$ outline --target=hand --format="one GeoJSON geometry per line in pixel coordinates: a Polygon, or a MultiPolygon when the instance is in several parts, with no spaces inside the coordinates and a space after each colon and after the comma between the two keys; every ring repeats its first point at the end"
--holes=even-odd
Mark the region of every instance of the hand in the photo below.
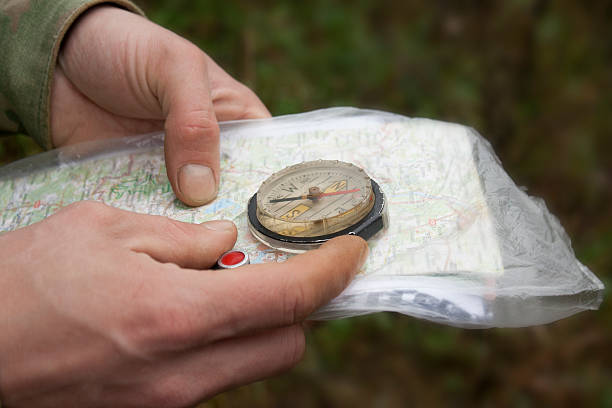
{"type": "Polygon", "coordinates": [[[213,221],[198,225],[181,223],[163,217],[135,214],[92,202],[81,202],[67,207],[41,222],[0,236],[0,287],[2,332],[0,336],[0,398],[9,406],[63,407],[72,406],[155,406],[174,407],[192,405],[225,389],[273,375],[296,364],[304,351],[304,335],[301,324],[308,315],[341,292],[361,266],[367,254],[367,245],[361,238],[346,236],[334,239],[318,249],[292,258],[285,263],[251,265],[231,270],[207,270],[222,253],[232,248],[236,238],[236,229],[230,221],[213,221]]]}
{"type": "Polygon", "coordinates": [[[165,152],[168,177],[178,198],[189,205],[201,205],[215,198],[219,180],[219,132],[217,121],[266,117],[271,115],[253,92],[227,74],[209,57],[193,44],[169,31],[137,15],[115,7],[103,5],[92,9],[79,19],[64,41],[55,73],[51,98],[51,132],[53,144],[57,147],[88,140],[141,134],[166,129],[165,152]]]}

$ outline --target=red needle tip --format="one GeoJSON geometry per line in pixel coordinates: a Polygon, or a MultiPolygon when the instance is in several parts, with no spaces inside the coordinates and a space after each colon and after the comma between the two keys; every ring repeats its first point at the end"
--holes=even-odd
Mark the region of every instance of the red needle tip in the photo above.
{"type": "Polygon", "coordinates": [[[337,195],[353,193],[360,191],[360,189],[353,189],[351,190],[347,190],[334,192],[324,193],[321,194],[320,197],[330,196],[337,195]]]}

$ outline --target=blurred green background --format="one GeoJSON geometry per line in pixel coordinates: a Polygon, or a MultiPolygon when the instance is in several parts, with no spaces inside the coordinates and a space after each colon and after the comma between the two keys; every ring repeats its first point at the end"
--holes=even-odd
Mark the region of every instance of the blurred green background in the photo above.
{"type": "MultiPolygon", "coordinates": [[[[192,40],[235,77],[252,88],[275,115],[342,105],[377,109],[462,123],[477,128],[492,144],[515,183],[528,187],[530,194],[543,197],[553,213],[559,217],[572,239],[578,257],[609,286],[612,278],[612,96],[612,1],[596,0],[582,2],[566,0],[440,1],[427,2],[376,0],[330,1],[284,1],[140,0],[150,19],[192,40]]],[[[288,374],[222,394],[203,406],[215,407],[250,406],[330,407],[469,406],[612,406],[612,303],[606,299],[599,312],[586,312],[552,325],[523,329],[463,330],[445,327],[398,315],[380,314],[325,323],[309,332],[307,353],[302,363],[288,374]]],[[[26,137],[18,135],[0,140],[0,165],[39,151],[26,137]]]]}

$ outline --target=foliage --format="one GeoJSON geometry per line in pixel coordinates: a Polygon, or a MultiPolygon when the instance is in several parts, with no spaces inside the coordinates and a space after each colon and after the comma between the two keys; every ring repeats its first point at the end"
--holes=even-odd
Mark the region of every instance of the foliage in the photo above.
{"type": "MultiPolygon", "coordinates": [[[[546,201],[573,239],[578,257],[610,285],[612,263],[612,144],[612,74],[612,1],[573,2],[569,0],[447,1],[422,2],[383,0],[325,1],[232,1],[140,0],[151,19],[191,39],[222,65],[228,72],[254,89],[275,116],[337,105],[377,108],[410,116],[424,116],[472,125],[490,140],[512,178],[546,201]]],[[[540,405],[612,406],[612,355],[610,351],[612,308],[606,301],[599,312],[584,313],[551,325],[536,328],[471,331],[442,327],[402,316],[382,314],[325,323],[309,334],[309,349],[303,362],[288,374],[220,395],[205,406],[373,406],[440,405],[527,406],[540,405]]],[[[0,142],[0,164],[30,153],[33,147],[21,137],[0,142]]]]}

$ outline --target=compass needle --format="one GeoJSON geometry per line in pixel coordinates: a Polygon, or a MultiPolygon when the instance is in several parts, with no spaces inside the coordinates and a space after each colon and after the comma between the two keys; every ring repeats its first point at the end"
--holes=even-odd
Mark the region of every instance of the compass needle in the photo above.
{"type": "Polygon", "coordinates": [[[330,196],[345,194],[355,193],[360,191],[360,189],[353,189],[351,190],[341,191],[325,193],[321,193],[317,195],[311,194],[293,197],[289,197],[277,199],[273,199],[269,200],[269,203],[275,203],[289,201],[293,201],[305,199],[313,199],[330,196]]]}

